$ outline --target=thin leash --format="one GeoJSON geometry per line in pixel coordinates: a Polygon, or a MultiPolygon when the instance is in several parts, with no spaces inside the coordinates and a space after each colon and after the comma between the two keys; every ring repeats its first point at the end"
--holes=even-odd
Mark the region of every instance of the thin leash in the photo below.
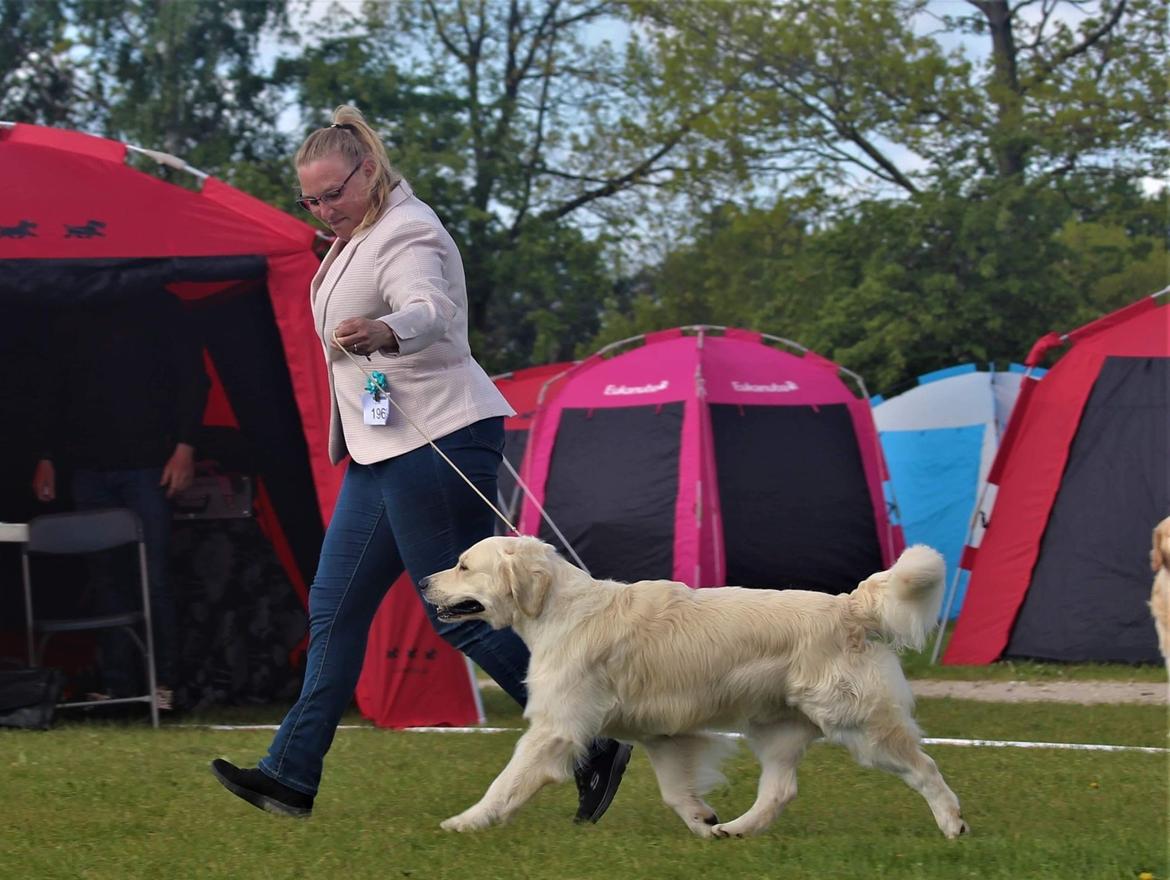
{"type": "Polygon", "coordinates": [[[474,484],[435,443],[428,433],[420,426],[403,410],[386,390],[381,390],[381,384],[374,379],[372,373],[367,371],[350,351],[340,344],[334,331],[332,335],[335,343],[371,382],[373,387],[378,387],[380,391],[400,414],[415,428],[431,447],[464,481],[484,502],[508,528],[510,532],[518,536],[521,534],[515,526],[474,484]]]}
{"type": "Polygon", "coordinates": [[[541,517],[577,564],[586,574],[590,574],[589,569],[579,556],[573,547],[532,492],[505,455],[502,459],[505,466],[524,494],[533,504],[537,509],[541,517]]]}

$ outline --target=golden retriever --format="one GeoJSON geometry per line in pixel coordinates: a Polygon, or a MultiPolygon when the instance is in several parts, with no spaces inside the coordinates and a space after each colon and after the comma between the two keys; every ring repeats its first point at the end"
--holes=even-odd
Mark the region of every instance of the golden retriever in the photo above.
{"type": "Polygon", "coordinates": [[[532,537],[490,537],[462,553],[456,566],[425,579],[425,596],[443,620],[483,619],[495,628],[512,627],[529,647],[527,730],[520,738],[510,761],[477,804],[440,824],[446,830],[470,831],[506,821],[545,784],[567,780],[587,745],[598,735],[638,743],[647,751],[664,800],[698,837],[739,837],[763,832],[796,794],[796,766],[810,743],[819,736],[846,746],[860,764],[894,772],[926,799],[943,834],[952,839],[968,830],[956,797],[920,745],[920,733],[911,715],[913,699],[893,647],[922,644],[937,620],[945,568],[941,555],[926,546],[908,548],[890,570],[871,575],[848,595],[726,587],[694,590],[673,581],[617,582],[592,578],[560,557],[552,547],[532,537]],[[717,782],[722,739],[705,731],[725,726],[741,727],[762,768],[756,801],[741,817],[722,823],[701,796],[717,782]]]}
{"type": "Polygon", "coordinates": [[[1160,522],[1154,529],[1150,558],[1152,570],[1156,573],[1149,603],[1158,637],[1159,646],[1165,660],[1168,672],[1170,672],[1170,516],[1160,522]]]}

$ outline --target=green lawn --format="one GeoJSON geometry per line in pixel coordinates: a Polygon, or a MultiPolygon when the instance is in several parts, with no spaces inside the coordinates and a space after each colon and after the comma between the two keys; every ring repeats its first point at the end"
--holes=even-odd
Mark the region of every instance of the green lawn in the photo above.
{"type": "MultiPolygon", "coordinates": [[[[1158,754],[928,746],[963,805],[974,834],[951,842],[939,835],[925,803],[893,776],[859,768],[838,748],[816,744],[802,766],[800,795],[766,835],[748,840],[704,841],[693,838],[660,800],[646,757],[637,750],[618,798],[600,825],[581,828],[569,823],[576,802],[571,784],[544,790],[509,826],[469,836],[440,832],[438,822],[474,802],[507,759],[517,733],[470,735],[342,729],[336,738],[312,820],[284,820],[257,811],[225,793],[206,770],[210,758],[221,755],[249,764],[262,754],[272,734],[267,731],[217,731],[171,724],[157,733],[140,724],[64,721],[47,733],[0,731],[0,878],[536,878],[877,878],[1103,878],[1170,877],[1167,850],[1167,756],[1158,754]]],[[[1162,707],[984,703],[922,699],[918,716],[928,736],[1167,746],[1167,715],[1162,707]]],[[[753,800],[757,765],[744,749],[725,766],[730,783],[709,798],[721,815],[730,818],[753,800]]],[[[284,706],[220,711],[180,721],[276,721],[284,706]]],[[[490,724],[521,727],[519,713],[501,693],[485,693],[490,724]]]]}

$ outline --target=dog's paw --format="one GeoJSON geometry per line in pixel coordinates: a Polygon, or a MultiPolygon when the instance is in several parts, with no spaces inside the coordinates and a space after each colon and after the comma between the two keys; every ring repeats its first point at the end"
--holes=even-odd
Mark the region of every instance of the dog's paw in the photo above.
{"type": "Polygon", "coordinates": [[[741,838],[745,835],[741,832],[737,832],[734,828],[734,823],[721,823],[711,827],[711,836],[716,839],[741,838]]]}
{"type": "Polygon", "coordinates": [[[752,821],[746,821],[742,816],[729,822],[716,824],[711,827],[712,836],[723,839],[730,838],[741,838],[758,834],[762,832],[766,826],[762,826],[752,821]]]}
{"type": "Polygon", "coordinates": [[[956,839],[961,836],[970,834],[970,826],[960,816],[956,816],[953,822],[948,822],[947,826],[942,828],[944,835],[949,839],[956,839]]]}
{"type": "Polygon", "coordinates": [[[479,830],[489,827],[491,823],[489,819],[481,813],[477,813],[474,808],[440,822],[440,828],[447,831],[460,832],[467,832],[479,830]]]}

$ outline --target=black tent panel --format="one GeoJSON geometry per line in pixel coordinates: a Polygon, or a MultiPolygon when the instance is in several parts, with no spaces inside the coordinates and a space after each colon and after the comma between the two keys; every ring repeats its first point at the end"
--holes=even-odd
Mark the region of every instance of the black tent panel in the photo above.
{"type": "Polygon", "coordinates": [[[240,426],[238,442],[231,443],[227,432],[205,429],[200,456],[219,459],[225,470],[254,474],[262,477],[304,581],[310,585],[316,571],[323,534],[306,442],[270,298],[262,283],[193,302],[190,308],[240,426]]]}
{"type": "Polygon", "coordinates": [[[1086,403],[1041,544],[1031,581],[1004,656],[1074,661],[1160,662],[1155,630],[1147,607],[1152,581],[1148,563],[1152,528],[1170,509],[1170,358],[1107,357],[1086,403]]]}
{"type": "Polygon", "coordinates": [[[261,279],[267,272],[267,261],[263,255],[229,255],[208,257],[187,257],[30,260],[26,259],[0,260],[0,302],[7,306],[21,302],[33,305],[71,308],[80,303],[108,301],[154,291],[168,283],[176,281],[207,281],[261,279]]]}
{"type": "MultiPolygon", "coordinates": [[[[563,409],[545,486],[545,509],[595,577],[623,580],[672,579],[676,505],[684,405],[680,402],[658,406],[603,409],[563,409]]],[[[546,522],[542,522],[540,536],[564,551],[546,522]]]]}
{"type": "Polygon", "coordinates": [[[850,413],[844,404],[814,406],[761,406],[711,405],[711,413],[727,569],[727,582],[732,585],[775,588],[794,587],[837,593],[853,590],[859,581],[883,567],[873,509],[850,413]]]}

